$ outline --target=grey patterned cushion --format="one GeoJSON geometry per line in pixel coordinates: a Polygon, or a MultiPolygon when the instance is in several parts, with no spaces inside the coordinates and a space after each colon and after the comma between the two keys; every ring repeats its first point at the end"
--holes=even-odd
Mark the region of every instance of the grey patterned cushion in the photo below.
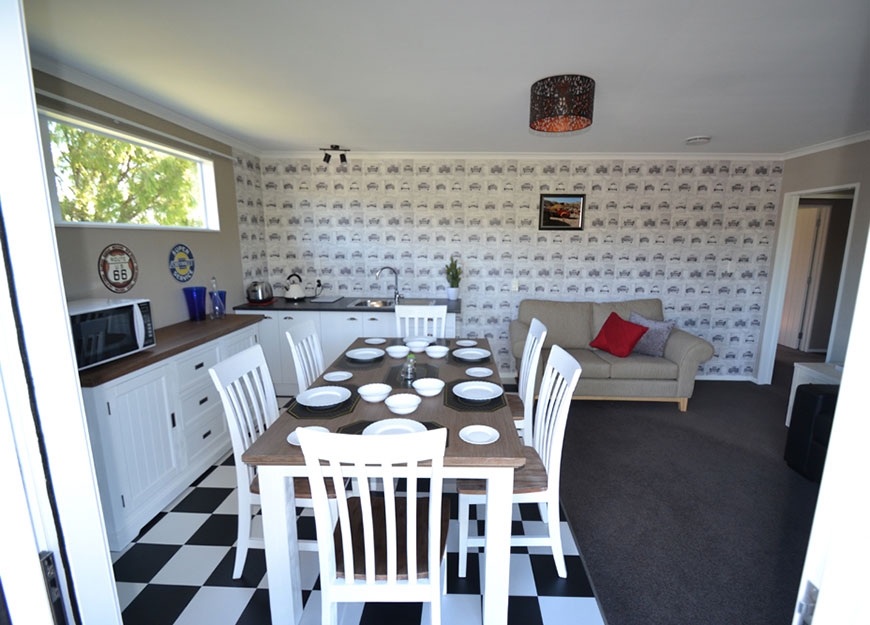
{"type": "Polygon", "coordinates": [[[632,352],[658,357],[662,357],[666,343],[672,330],[675,325],[675,321],[657,321],[648,319],[634,312],[630,312],[629,322],[647,327],[648,329],[635,346],[632,352]]]}

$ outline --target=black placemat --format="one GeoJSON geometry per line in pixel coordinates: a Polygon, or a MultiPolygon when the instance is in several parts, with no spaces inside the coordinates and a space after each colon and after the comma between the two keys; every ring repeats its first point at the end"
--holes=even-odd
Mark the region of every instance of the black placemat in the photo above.
{"type": "Polygon", "coordinates": [[[469,401],[458,397],[453,392],[453,388],[459,383],[471,381],[479,382],[482,380],[476,379],[468,379],[452,381],[446,385],[443,393],[444,397],[444,405],[455,410],[463,412],[475,412],[479,411],[488,412],[494,411],[506,406],[507,402],[504,393],[494,399],[482,402],[469,401]]]}
{"type": "Polygon", "coordinates": [[[355,408],[360,398],[357,385],[349,384],[341,385],[351,391],[351,397],[337,405],[327,408],[321,409],[311,408],[301,405],[294,398],[287,411],[293,416],[300,419],[332,419],[350,414],[355,408]]]}
{"type": "MultiPolygon", "coordinates": [[[[394,388],[412,388],[412,384],[413,380],[407,380],[401,376],[402,364],[391,367],[384,378],[384,382],[394,388]]],[[[439,368],[431,364],[417,362],[415,366],[415,375],[414,379],[427,378],[439,378],[439,368]]]]}

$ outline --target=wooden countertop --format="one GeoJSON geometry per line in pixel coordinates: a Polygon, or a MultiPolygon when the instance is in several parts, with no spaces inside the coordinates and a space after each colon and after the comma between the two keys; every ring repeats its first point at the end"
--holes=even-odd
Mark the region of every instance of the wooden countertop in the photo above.
{"type": "Polygon", "coordinates": [[[95,367],[80,372],[80,383],[83,388],[97,386],[141,369],[208,342],[257,323],[265,317],[261,315],[240,315],[228,314],[223,319],[215,320],[208,319],[200,322],[187,321],[157,329],[155,333],[156,337],[156,344],[153,348],[95,367]]]}

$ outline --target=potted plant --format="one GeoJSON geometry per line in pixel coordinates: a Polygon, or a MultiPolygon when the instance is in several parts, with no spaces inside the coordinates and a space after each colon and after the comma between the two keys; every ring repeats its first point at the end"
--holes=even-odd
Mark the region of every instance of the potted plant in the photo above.
{"type": "Polygon", "coordinates": [[[455,256],[445,268],[446,276],[448,283],[447,295],[449,300],[453,300],[458,299],[459,286],[462,272],[462,268],[458,266],[455,256]]]}

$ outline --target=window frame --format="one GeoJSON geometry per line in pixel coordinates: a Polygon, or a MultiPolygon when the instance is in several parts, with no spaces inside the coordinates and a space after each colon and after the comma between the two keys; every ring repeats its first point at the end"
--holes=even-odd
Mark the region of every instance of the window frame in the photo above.
{"type": "Polygon", "coordinates": [[[213,159],[179,149],[168,144],[138,136],[128,131],[117,130],[96,122],[42,107],[37,108],[47,184],[55,226],[65,227],[108,228],[116,228],[142,230],[220,232],[219,209],[217,199],[217,189],[213,159]],[[154,223],[143,224],[87,221],[71,221],[63,219],[59,201],[50,134],[48,126],[49,121],[62,123],[128,143],[194,162],[199,170],[201,192],[200,198],[202,226],[165,225],[154,223]]]}

